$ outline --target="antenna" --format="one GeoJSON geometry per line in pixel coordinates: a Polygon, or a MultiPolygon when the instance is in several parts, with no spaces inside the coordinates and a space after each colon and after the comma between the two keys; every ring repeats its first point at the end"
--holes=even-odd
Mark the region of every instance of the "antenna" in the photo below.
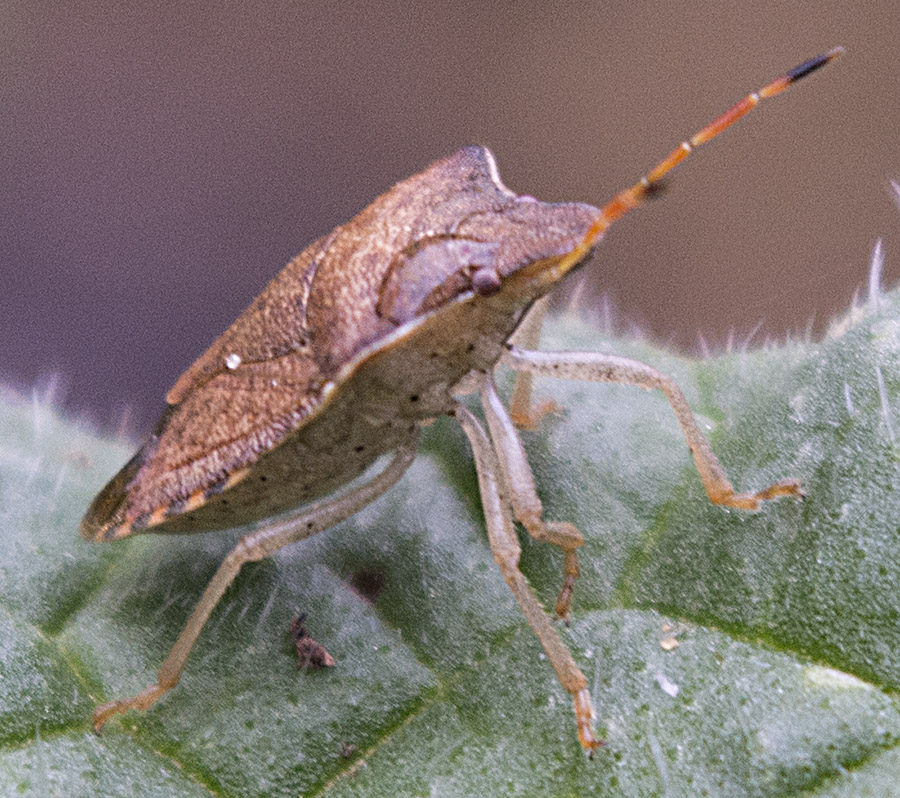
{"type": "Polygon", "coordinates": [[[584,258],[610,225],[660,191],[664,177],[698,147],[713,139],[755,108],[761,101],[780,94],[795,82],[816,71],[842,54],[845,48],[838,46],[795,67],[756,91],[751,92],[688,139],[683,141],[634,185],[619,192],[601,208],[599,214],[582,241],[556,268],[562,273],[584,258]]]}

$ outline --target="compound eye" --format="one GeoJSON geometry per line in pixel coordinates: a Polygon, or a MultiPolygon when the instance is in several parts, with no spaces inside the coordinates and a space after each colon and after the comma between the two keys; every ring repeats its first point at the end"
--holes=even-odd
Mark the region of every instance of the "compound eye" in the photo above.
{"type": "Polygon", "coordinates": [[[499,278],[494,268],[497,257],[498,244],[462,238],[437,237],[428,240],[418,241],[396,257],[382,284],[377,307],[378,314],[399,324],[403,323],[448,301],[461,292],[471,288],[480,294],[496,293],[500,286],[499,278]]]}
{"type": "Polygon", "coordinates": [[[473,290],[480,296],[489,296],[497,293],[501,288],[501,279],[496,269],[489,267],[480,267],[472,274],[471,281],[473,290]]]}

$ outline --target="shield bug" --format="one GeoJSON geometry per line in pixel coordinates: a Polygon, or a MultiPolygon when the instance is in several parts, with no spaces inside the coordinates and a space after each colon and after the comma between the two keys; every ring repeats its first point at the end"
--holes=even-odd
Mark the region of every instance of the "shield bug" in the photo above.
{"type": "Polygon", "coordinates": [[[531,406],[529,375],[624,383],[663,391],[676,414],[711,502],[754,511],[764,499],[802,495],[798,481],[789,478],[756,492],[736,492],[698,427],[678,385],[649,365],[595,352],[534,352],[544,297],[564,275],[584,263],[611,224],[652,196],[666,174],[695,148],[718,135],[755,106],[840,55],[840,47],[800,65],[746,97],[681,144],[634,185],[622,191],[600,209],[581,203],[546,204],[512,192],[501,183],[492,153],[481,147],[467,147],[394,186],[349,222],[310,245],[284,268],[233,325],[176,381],[159,424],[144,445],[91,503],[80,529],[85,538],[107,542],[143,532],[171,533],[222,529],[273,518],[247,533],[226,557],[205,590],[153,683],[134,697],[100,706],[93,715],[96,729],[129,708],[145,710],[176,685],[196,638],[241,566],[330,527],[366,506],[398,481],[414,457],[420,426],[443,414],[456,416],[473,449],[490,547],[501,572],[573,702],[579,741],[590,752],[603,743],[592,731],[593,712],[586,679],[518,567],[520,548],[512,521],[517,520],[533,536],[563,549],[565,575],[556,605],[556,616],[567,619],[583,537],[572,524],[545,520],[535,484],[512,418],[533,423],[540,417],[531,406]],[[492,372],[501,362],[523,375],[508,413],[495,390],[492,372]],[[322,498],[360,476],[377,458],[394,453],[383,471],[333,498],[322,498]],[[487,427],[456,399],[473,392],[479,393],[487,427]]]}

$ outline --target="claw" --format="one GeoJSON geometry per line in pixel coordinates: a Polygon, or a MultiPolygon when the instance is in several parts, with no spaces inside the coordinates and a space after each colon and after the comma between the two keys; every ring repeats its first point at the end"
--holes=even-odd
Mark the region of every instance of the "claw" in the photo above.
{"type": "Polygon", "coordinates": [[[593,751],[605,744],[604,740],[594,736],[593,723],[594,712],[587,688],[583,688],[573,695],[574,709],[579,740],[583,748],[589,752],[589,756],[593,758],[593,751]]]}
{"type": "Polygon", "coordinates": [[[110,702],[96,708],[93,714],[93,727],[95,732],[99,734],[106,723],[117,714],[122,714],[132,709],[144,711],[154,704],[169,689],[161,687],[157,684],[153,684],[144,689],[137,695],[129,699],[110,702]]]}
{"type": "Polygon", "coordinates": [[[805,497],[798,479],[787,478],[774,483],[763,490],[753,492],[735,493],[713,499],[715,503],[746,510],[757,511],[761,502],[784,496],[790,496],[801,501],[805,497]]]}
{"type": "Polygon", "coordinates": [[[529,407],[524,411],[518,411],[511,408],[510,415],[516,427],[522,430],[533,431],[538,429],[544,417],[551,414],[560,414],[564,408],[555,401],[551,399],[547,399],[542,401],[535,405],[529,407]]]}

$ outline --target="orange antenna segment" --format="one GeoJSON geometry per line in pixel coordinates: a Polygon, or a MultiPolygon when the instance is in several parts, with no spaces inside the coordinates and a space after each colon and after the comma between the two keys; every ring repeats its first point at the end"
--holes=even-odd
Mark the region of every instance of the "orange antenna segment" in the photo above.
{"type": "Polygon", "coordinates": [[[694,149],[716,137],[757,106],[761,100],[780,94],[792,84],[822,67],[843,53],[844,48],[839,46],[823,54],[802,63],[758,90],[750,93],[700,130],[687,140],[683,141],[634,185],[618,193],[602,207],[596,219],[580,244],[560,264],[563,272],[582,259],[595,244],[610,225],[638,206],[660,189],[660,180],[691,153],[694,149]]]}

